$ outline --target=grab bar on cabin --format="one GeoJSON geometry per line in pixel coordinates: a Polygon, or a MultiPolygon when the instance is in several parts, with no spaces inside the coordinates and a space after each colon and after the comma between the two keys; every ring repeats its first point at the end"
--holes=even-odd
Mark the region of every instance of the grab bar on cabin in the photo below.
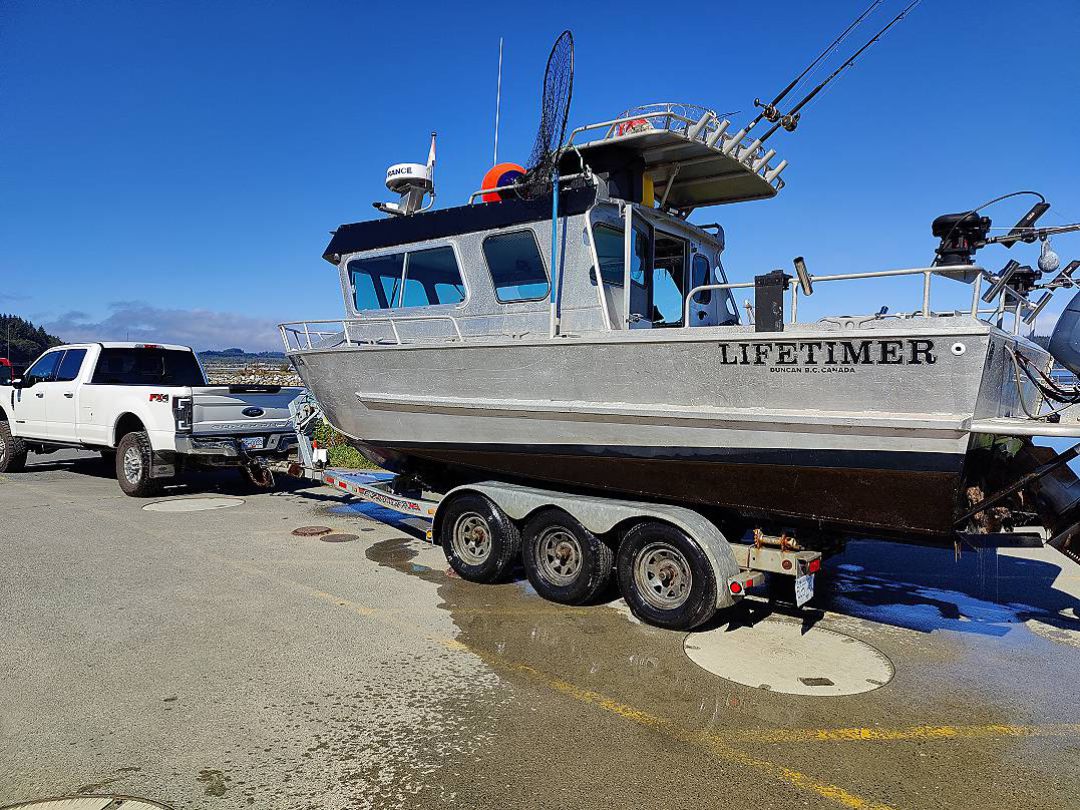
{"type": "MultiPolygon", "coordinates": [[[[482,188],[471,193],[468,198],[467,204],[473,204],[476,198],[485,194],[496,192],[504,193],[505,192],[526,188],[528,185],[520,180],[512,184],[488,188],[482,188]]],[[[571,181],[583,177],[592,182],[595,182],[591,171],[582,158],[583,171],[559,177],[560,183],[571,181]]],[[[581,155],[575,148],[574,150],[581,160],[581,155]]]]}

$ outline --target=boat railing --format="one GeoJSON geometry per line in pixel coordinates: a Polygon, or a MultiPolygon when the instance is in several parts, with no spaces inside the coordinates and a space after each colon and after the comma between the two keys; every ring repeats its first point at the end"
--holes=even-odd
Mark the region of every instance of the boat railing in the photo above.
{"type": "MultiPolygon", "coordinates": [[[[467,203],[471,205],[475,202],[477,198],[489,193],[506,193],[518,190],[526,190],[530,184],[522,179],[514,183],[495,187],[483,188],[473,191],[469,196],[467,203]]],[[[559,177],[560,183],[567,184],[580,178],[592,181],[592,175],[582,159],[580,172],[559,177]]],[[[570,150],[576,152],[575,148],[570,150]]],[[[580,152],[578,158],[581,159],[580,152]]]]}
{"type": "Polygon", "coordinates": [[[441,334],[429,340],[464,342],[464,337],[457,319],[453,315],[437,314],[420,315],[389,315],[347,319],[291,322],[280,324],[279,329],[286,352],[316,349],[325,341],[339,337],[346,344],[359,343],[376,344],[378,340],[368,337],[360,337],[357,330],[362,329],[374,323],[388,324],[394,345],[402,345],[408,342],[424,342],[424,337],[407,340],[402,338],[400,325],[408,323],[449,323],[453,334],[441,334]]]}
{"type": "MultiPolygon", "coordinates": [[[[1002,317],[1005,313],[1005,295],[1001,294],[997,308],[992,310],[980,309],[981,284],[984,273],[983,268],[973,265],[950,265],[944,266],[911,268],[877,271],[807,276],[808,292],[798,279],[790,285],[791,295],[790,323],[797,323],[800,289],[806,294],[813,291],[813,286],[820,283],[909,276],[922,276],[922,307],[910,314],[917,317],[930,317],[933,313],[931,306],[931,280],[935,275],[947,277],[962,278],[974,275],[970,312],[973,317],[990,314],[1002,317]]],[[[683,322],[686,327],[692,326],[690,318],[690,310],[696,296],[705,291],[718,290],[747,289],[755,287],[755,282],[736,282],[730,283],[700,285],[691,289],[684,299],[683,322]]],[[[1020,307],[1018,303],[1015,314],[1015,330],[1018,334],[1021,319],[1020,307]]]]}
{"type": "MultiPolygon", "coordinates": [[[[730,119],[703,107],[693,105],[667,102],[640,106],[626,111],[617,118],[584,125],[573,129],[563,149],[574,149],[575,138],[585,133],[604,129],[601,140],[612,140],[647,130],[672,132],[692,141],[700,142],[717,152],[747,166],[750,170],[759,175],[777,190],[783,189],[784,183],[779,176],[786,166],[788,161],[782,161],[774,167],[769,164],[776,152],[763,146],[762,141],[754,139],[746,127],[735,133],[729,133],[732,124],[730,119]]],[[[710,159],[703,157],[693,160],[697,161],[710,159]]]]}

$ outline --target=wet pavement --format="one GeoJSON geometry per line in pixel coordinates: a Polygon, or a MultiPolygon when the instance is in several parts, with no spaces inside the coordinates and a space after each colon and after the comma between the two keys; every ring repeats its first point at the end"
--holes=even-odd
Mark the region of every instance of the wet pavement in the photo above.
{"type": "MultiPolygon", "coordinates": [[[[0,476],[0,624],[7,638],[0,648],[0,805],[44,795],[109,791],[139,795],[177,807],[372,808],[844,808],[1064,808],[1080,806],[1080,707],[1075,696],[1080,663],[1080,567],[1043,548],[930,549],[887,543],[856,542],[827,565],[812,606],[800,612],[755,597],[690,637],[637,623],[613,593],[602,605],[575,609],[544,602],[523,581],[483,587],[448,576],[442,552],[423,541],[420,527],[371,505],[343,504],[329,489],[305,488],[256,495],[229,474],[201,477],[168,497],[241,498],[243,505],[206,511],[148,512],[105,477],[96,460],[40,457],[26,474],[0,476]],[[767,689],[720,678],[690,660],[683,646],[761,638],[777,623],[794,623],[803,643],[837,633],[888,658],[894,674],[883,686],[847,697],[782,694],[780,672],[767,689]],[[329,535],[296,538],[293,528],[327,526],[329,535]]],[[[777,663],[813,684],[829,679],[820,666],[777,656],[777,663]]]]}

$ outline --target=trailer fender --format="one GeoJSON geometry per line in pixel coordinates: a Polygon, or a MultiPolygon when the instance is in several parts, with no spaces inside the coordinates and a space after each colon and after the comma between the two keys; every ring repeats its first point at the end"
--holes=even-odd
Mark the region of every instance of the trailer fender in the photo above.
{"type": "MultiPolygon", "coordinates": [[[[712,522],[693,510],[683,507],[585,495],[569,494],[512,484],[491,481],[460,486],[447,492],[441,503],[447,503],[456,492],[475,492],[490,498],[513,520],[521,521],[538,509],[553,506],[564,510],[595,534],[606,534],[622,523],[648,518],[668,523],[681,530],[702,549],[711,564],[717,583],[717,608],[733,606],[735,600],[728,588],[728,582],[739,574],[740,569],[730,543],[712,522]]],[[[437,509],[432,527],[437,537],[441,513],[437,509]]]]}

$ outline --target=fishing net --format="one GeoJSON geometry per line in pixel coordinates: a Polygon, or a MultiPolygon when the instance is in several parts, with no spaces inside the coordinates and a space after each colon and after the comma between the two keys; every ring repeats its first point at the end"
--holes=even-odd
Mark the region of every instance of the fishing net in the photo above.
{"type": "Polygon", "coordinates": [[[543,79],[540,123],[529,160],[521,194],[528,199],[550,192],[552,174],[558,158],[558,152],[564,141],[572,95],[574,67],[574,47],[572,33],[567,29],[557,39],[550,53],[543,79]]]}

